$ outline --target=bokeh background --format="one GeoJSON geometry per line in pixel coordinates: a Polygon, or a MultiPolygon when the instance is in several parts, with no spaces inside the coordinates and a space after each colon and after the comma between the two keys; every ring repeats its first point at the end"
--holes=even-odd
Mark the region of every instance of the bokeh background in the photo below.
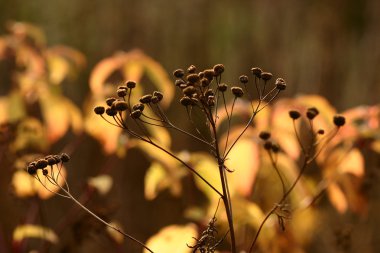
{"type": "MultiPolygon", "coordinates": [[[[239,75],[249,73],[250,67],[257,66],[284,78],[288,85],[285,97],[292,97],[304,94],[317,94],[324,97],[339,111],[360,105],[374,105],[380,102],[380,2],[375,0],[356,1],[352,0],[282,0],[274,1],[262,0],[250,1],[202,0],[182,1],[159,0],[155,1],[143,0],[58,0],[52,1],[0,0],[0,36],[7,33],[6,26],[11,21],[28,22],[39,27],[45,32],[47,46],[62,44],[78,49],[86,58],[86,66],[75,79],[63,87],[64,94],[81,108],[89,92],[89,79],[91,71],[99,61],[119,51],[141,50],[161,64],[168,73],[179,67],[184,69],[192,63],[201,69],[211,67],[217,63],[223,63],[227,70],[224,79],[237,84],[239,75]]],[[[133,150],[123,159],[113,156],[103,156],[100,144],[87,136],[82,136],[73,146],[76,171],[68,175],[75,191],[82,191],[84,178],[95,175],[99,170],[106,170],[116,178],[114,185],[119,185],[111,197],[95,200],[105,205],[104,210],[98,205],[98,212],[118,217],[136,237],[145,238],[156,232],[158,228],[168,224],[184,222],[183,209],[190,201],[197,202],[192,195],[178,198],[165,193],[153,201],[144,201],[144,175],[149,163],[139,151],[133,150]],[[125,164],[134,168],[127,170],[125,164]]],[[[51,224],[62,222],[61,218],[70,208],[67,202],[52,198],[45,202],[37,201],[35,206],[13,197],[9,183],[12,173],[10,157],[6,153],[1,164],[5,175],[1,180],[0,220],[3,225],[0,234],[0,252],[9,252],[10,248],[6,246],[14,227],[25,220],[24,211],[42,213],[40,217],[44,223],[51,224]],[[60,209],[50,213],[52,206],[60,209]]],[[[351,250],[356,253],[361,247],[364,252],[379,252],[380,236],[376,229],[380,223],[378,216],[380,188],[375,185],[371,190],[371,203],[369,215],[353,219],[357,225],[354,235],[361,234],[363,240],[351,250]]],[[[92,240],[100,240],[100,245],[109,243],[99,234],[89,234],[77,247],[53,248],[58,252],[96,252],[92,240]]],[[[330,230],[325,237],[317,239],[309,245],[308,252],[338,252],[331,244],[329,237],[334,234],[330,230]]],[[[67,147],[66,143],[76,137],[74,133],[69,133],[51,147],[51,151],[58,152],[67,147]]],[[[371,155],[366,166],[375,171],[379,168],[379,157],[371,155]]],[[[3,97],[11,86],[0,79],[0,92],[3,97]]],[[[183,138],[173,142],[174,149],[186,146],[183,138]]],[[[75,245],[77,238],[69,235],[64,238],[68,245],[75,245]]],[[[82,222],[74,229],[78,231],[92,225],[82,222]]],[[[333,217],[326,222],[333,222],[335,218],[343,225],[346,219],[333,217]]],[[[5,76],[7,69],[3,68],[0,76],[5,76]]],[[[174,109],[169,108],[170,115],[176,115],[174,109]]],[[[131,252],[137,250],[133,245],[129,245],[131,252]]],[[[93,222],[89,217],[86,222],[93,222]]]]}

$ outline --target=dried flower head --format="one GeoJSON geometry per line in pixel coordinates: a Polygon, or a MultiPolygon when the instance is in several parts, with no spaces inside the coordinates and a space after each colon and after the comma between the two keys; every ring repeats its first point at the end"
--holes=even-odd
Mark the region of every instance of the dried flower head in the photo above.
{"type": "Polygon", "coordinates": [[[292,110],[290,111],[289,112],[290,119],[291,118],[294,120],[298,119],[301,115],[299,111],[294,110],[292,110]]]}
{"type": "Polygon", "coordinates": [[[261,74],[261,78],[265,81],[269,81],[272,77],[273,76],[272,73],[266,72],[262,72],[261,74]]]}
{"type": "Polygon", "coordinates": [[[60,156],[60,160],[64,163],[68,162],[70,160],[70,156],[66,153],[62,153],[60,156]]]}
{"type": "Polygon", "coordinates": [[[239,81],[244,84],[248,83],[249,79],[248,81],[248,76],[244,75],[242,75],[239,77],[239,81]]]}
{"type": "Polygon", "coordinates": [[[189,74],[187,77],[188,82],[193,84],[200,80],[200,79],[199,75],[194,73],[195,74],[189,74]]]}
{"type": "Polygon", "coordinates": [[[142,114],[143,113],[139,110],[135,110],[131,112],[130,116],[134,119],[138,119],[142,114]]]}
{"type": "Polygon", "coordinates": [[[107,115],[112,117],[116,115],[117,113],[117,111],[113,108],[108,108],[107,107],[106,112],[107,115]]]}
{"type": "Polygon", "coordinates": [[[335,115],[333,119],[334,124],[338,127],[340,127],[344,125],[346,121],[344,116],[339,115],[335,115]]]}
{"type": "Polygon", "coordinates": [[[127,90],[123,89],[120,89],[120,87],[117,91],[117,95],[120,97],[125,97],[127,94],[127,90]]]}
{"type": "Polygon", "coordinates": [[[282,78],[277,78],[275,84],[277,89],[281,91],[286,89],[286,83],[284,79],[282,78]]]}
{"type": "Polygon", "coordinates": [[[143,95],[145,96],[141,97],[139,101],[144,104],[147,104],[151,102],[152,96],[151,94],[146,94],[148,95],[143,95]]]}
{"type": "Polygon", "coordinates": [[[111,106],[112,105],[115,100],[116,102],[116,98],[112,97],[111,98],[107,98],[106,100],[106,104],[109,106],[111,106]]]}
{"type": "Polygon", "coordinates": [[[271,134],[269,132],[265,131],[261,131],[259,135],[259,138],[263,140],[268,140],[271,136],[271,134]]]}
{"type": "Polygon", "coordinates": [[[194,65],[190,65],[187,70],[188,73],[191,74],[196,72],[196,67],[194,65]]]}
{"type": "Polygon", "coordinates": [[[228,86],[224,83],[220,84],[219,84],[217,88],[220,92],[225,92],[227,90],[228,86]]]}
{"type": "Polygon", "coordinates": [[[216,64],[213,68],[214,71],[217,76],[222,74],[224,72],[224,68],[225,69],[223,64],[216,64]]]}
{"type": "Polygon", "coordinates": [[[105,110],[106,109],[102,106],[98,106],[94,108],[94,110],[95,114],[100,115],[104,114],[105,110]]]}
{"type": "Polygon", "coordinates": [[[47,160],[44,159],[40,159],[36,161],[36,165],[34,166],[38,169],[42,169],[45,168],[48,164],[47,160]]]}
{"type": "Polygon", "coordinates": [[[314,107],[310,107],[312,108],[308,108],[306,114],[306,115],[309,120],[313,120],[319,113],[318,109],[314,107]]]}
{"type": "Polygon", "coordinates": [[[208,79],[208,80],[212,80],[214,77],[216,73],[215,73],[214,69],[206,69],[204,72],[204,77],[208,79]]]}
{"type": "Polygon", "coordinates": [[[175,82],[175,85],[178,86],[179,86],[186,83],[185,81],[181,79],[177,79],[175,82]]]}
{"type": "Polygon", "coordinates": [[[154,91],[153,94],[153,96],[157,97],[159,102],[163,99],[163,93],[158,91],[154,91]]]}
{"type": "Polygon", "coordinates": [[[251,70],[252,74],[258,78],[262,78],[261,77],[262,70],[261,69],[257,67],[255,67],[251,68],[251,70]]]}
{"type": "Polygon", "coordinates": [[[124,101],[115,101],[113,105],[114,105],[115,110],[119,111],[123,111],[127,110],[128,106],[128,104],[124,101]]]}
{"type": "Polygon", "coordinates": [[[132,109],[133,111],[138,110],[143,111],[145,107],[144,104],[140,103],[138,103],[134,105],[133,104],[132,109]]]}
{"type": "Polygon", "coordinates": [[[182,78],[183,77],[185,73],[183,69],[177,69],[173,72],[173,76],[177,78],[182,78]]]}
{"type": "Polygon", "coordinates": [[[184,106],[188,106],[193,105],[193,101],[190,97],[184,96],[186,97],[182,97],[180,100],[180,103],[184,106]]]}
{"type": "Polygon", "coordinates": [[[232,87],[231,90],[233,94],[237,97],[242,97],[244,94],[243,89],[239,87],[232,87]]]}
{"type": "Polygon", "coordinates": [[[128,81],[127,80],[126,85],[129,89],[132,89],[136,87],[136,82],[132,81],[128,81]]]}

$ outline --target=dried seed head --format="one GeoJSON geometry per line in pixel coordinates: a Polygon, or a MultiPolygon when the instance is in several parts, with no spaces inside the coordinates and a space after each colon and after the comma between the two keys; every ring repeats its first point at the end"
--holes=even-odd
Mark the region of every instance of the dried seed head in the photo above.
{"type": "Polygon", "coordinates": [[[187,70],[188,73],[191,74],[196,72],[196,67],[194,65],[190,65],[187,70]]]}
{"type": "Polygon", "coordinates": [[[207,89],[209,90],[205,91],[204,95],[205,97],[214,96],[214,93],[212,89],[207,89]]]}
{"type": "Polygon", "coordinates": [[[181,79],[177,79],[175,82],[176,87],[177,86],[181,86],[179,85],[184,84],[187,83],[185,81],[181,79]]]}
{"type": "Polygon", "coordinates": [[[199,72],[198,74],[201,79],[204,77],[204,72],[199,72]]]}
{"type": "Polygon", "coordinates": [[[222,64],[218,64],[214,66],[213,69],[215,73],[216,77],[217,76],[221,75],[224,71],[224,65],[222,64]]]}
{"type": "Polygon", "coordinates": [[[282,78],[277,78],[275,84],[277,89],[281,91],[286,89],[286,84],[284,79],[282,78]]]}
{"type": "Polygon", "coordinates": [[[177,78],[182,78],[183,77],[185,73],[183,69],[177,69],[173,72],[173,76],[177,78]]]}
{"type": "Polygon", "coordinates": [[[156,96],[159,100],[160,102],[163,98],[163,93],[158,91],[154,91],[153,94],[153,96],[156,96]]]}
{"type": "Polygon", "coordinates": [[[55,160],[57,164],[61,162],[61,159],[59,155],[53,155],[53,157],[55,160]]]}
{"type": "Polygon", "coordinates": [[[60,160],[64,163],[68,162],[70,160],[70,156],[66,153],[62,153],[60,156],[60,160]]]}
{"type": "Polygon", "coordinates": [[[104,114],[105,110],[106,109],[102,106],[98,106],[94,108],[94,110],[95,114],[100,115],[104,114]]]}
{"type": "Polygon", "coordinates": [[[118,89],[117,91],[117,95],[120,97],[125,97],[127,94],[127,90],[123,89],[118,89]]]}
{"type": "Polygon", "coordinates": [[[345,119],[346,118],[340,115],[335,115],[333,119],[334,124],[338,127],[340,127],[344,125],[346,121],[345,119]]]}
{"type": "Polygon", "coordinates": [[[228,86],[224,83],[220,84],[219,84],[217,88],[220,92],[225,92],[227,90],[228,86]]]}
{"type": "Polygon", "coordinates": [[[215,73],[214,69],[208,69],[204,71],[204,77],[208,79],[208,80],[212,80],[214,78],[215,74],[215,73]]]}
{"type": "Polygon", "coordinates": [[[261,77],[262,70],[261,69],[257,67],[255,67],[251,68],[251,70],[252,74],[258,78],[262,78],[261,77]]]}
{"type": "Polygon", "coordinates": [[[233,94],[237,97],[242,97],[244,94],[243,89],[239,87],[232,87],[231,90],[233,94]]]}
{"type": "Polygon", "coordinates": [[[123,111],[127,110],[128,106],[128,104],[124,101],[115,101],[113,105],[114,105],[115,110],[120,111],[118,112],[123,111]]]}
{"type": "Polygon", "coordinates": [[[248,76],[244,75],[241,75],[239,78],[240,82],[244,84],[248,83],[249,79],[248,81],[248,76]]]}
{"type": "Polygon", "coordinates": [[[160,102],[159,98],[155,96],[152,96],[151,101],[152,104],[156,104],[160,102]]]}
{"type": "Polygon", "coordinates": [[[45,158],[47,161],[49,166],[50,165],[51,166],[57,164],[56,159],[52,156],[45,158]]]}
{"type": "Polygon", "coordinates": [[[190,97],[184,96],[186,97],[182,97],[180,100],[180,103],[184,106],[188,106],[193,105],[193,101],[190,97]]]}
{"type": "Polygon", "coordinates": [[[190,96],[196,92],[196,90],[193,86],[190,86],[186,87],[184,90],[183,88],[183,93],[188,96],[190,96]]]}
{"type": "Polygon", "coordinates": [[[261,131],[259,135],[259,138],[263,140],[268,140],[271,136],[271,134],[269,132],[265,131],[261,131]]]}
{"type": "Polygon", "coordinates": [[[143,113],[139,110],[135,110],[131,112],[130,116],[134,119],[138,119],[142,114],[143,113]]]}
{"type": "Polygon", "coordinates": [[[112,97],[111,98],[107,98],[106,100],[106,104],[109,106],[111,106],[114,101],[116,101],[116,98],[112,97]]]}
{"type": "Polygon", "coordinates": [[[312,108],[308,108],[306,114],[306,115],[309,120],[313,120],[319,113],[318,109],[314,108],[316,107],[310,107],[312,108]]]}
{"type": "Polygon", "coordinates": [[[320,135],[323,135],[325,133],[324,129],[320,129],[316,132],[320,135]]]}
{"type": "Polygon", "coordinates": [[[189,74],[187,77],[188,82],[193,84],[197,82],[198,80],[199,82],[200,76],[199,78],[198,74],[194,74],[196,73],[193,74],[189,74]]]}
{"type": "Polygon", "coordinates": [[[44,159],[40,159],[36,161],[36,166],[35,164],[36,169],[44,169],[48,164],[48,162],[44,159]]]}
{"type": "Polygon", "coordinates": [[[30,163],[27,167],[27,172],[31,175],[35,175],[37,170],[36,166],[34,165],[36,164],[32,164],[30,163]]]}
{"type": "Polygon", "coordinates": [[[272,144],[272,148],[271,148],[274,153],[278,153],[280,151],[280,147],[276,144],[272,144]]]}
{"type": "Polygon", "coordinates": [[[113,108],[108,108],[107,107],[106,112],[107,115],[112,117],[116,115],[117,113],[117,111],[113,108]]]}
{"type": "Polygon", "coordinates": [[[117,88],[119,89],[123,89],[127,91],[128,89],[129,88],[125,85],[122,85],[117,88]]]}
{"type": "Polygon", "coordinates": [[[289,112],[290,119],[291,118],[294,120],[298,119],[301,115],[298,111],[294,110],[292,110],[290,111],[289,112]]]}
{"type": "Polygon", "coordinates": [[[133,105],[132,109],[133,111],[138,110],[143,111],[145,107],[144,104],[138,103],[134,105],[133,105]]]}
{"type": "Polygon", "coordinates": [[[267,150],[271,150],[273,145],[271,141],[265,141],[264,146],[265,149],[267,150]]]}
{"type": "Polygon", "coordinates": [[[48,174],[48,170],[47,169],[43,169],[42,171],[44,176],[47,176],[48,174]]]}
{"type": "Polygon", "coordinates": [[[134,81],[127,81],[126,84],[127,87],[131,89],[135,88],[136,86],[136,82],[134,81]]]}
{"type": "Polygon", "coordinates": [[[261,78],[265,81],[267,81],[271,79],[273,75],[271,74],[273,73],[266,72],[262,72],[261,74],[261,78]]]}
{"type": "Polygon", "coordinates": [[[147,104],[151,102],[152,96],[151,94],[146,94],[148,95],[143,95],[145,96],[141,97],[139,101],[144,104],[147,104]]]}
{"type": "Polygon", "coordinates": [[[208,96],[207,100],[207,104],[208,106],[213,107],[215,105],[215,101],[214,96],[208,96]]]}
{"type": "Polygon", "coordinates": [[[202,78],[201,81],[201,85],[202,87],[206,87],[209,86],[210,82],[207,78],[202,78]]]}

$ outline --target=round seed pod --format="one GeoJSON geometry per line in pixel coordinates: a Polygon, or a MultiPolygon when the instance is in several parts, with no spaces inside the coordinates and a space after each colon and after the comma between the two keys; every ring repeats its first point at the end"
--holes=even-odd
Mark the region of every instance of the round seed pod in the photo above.
{"type": "Polygon", "coordinates": [[[125,85],[122,85],[117,88],[119,89],[123,89],[127,91],[128,89],[129,88],[125,85]]]}
{"type": "Polygon", "coordinates": [[[57,164],[56,159],[55,158],[51,156],[51,157],[46,158],[46,159],[48,163],[48,165],[52,166],[56,164],[57,164]]]}
{"type": "Polygon", "coordinates": [[[156,104],[160,102],[159,101],[158,97],[154,96],[152,96],[151,101],[152,104],[156,104]]]}
{"type": "Polygon", "coordinates": [[[199,82],[200,76],[199,78],[198,74],[194,74],[196,73],[193,74],[189,74],[187,77],[188,82],[193,84],[197,82],[198,80],[199,82]]]}
{"type": "Polygon", "coordinates": [[[208,80],[212,80],[214,77],[216,73],[215,72],[213,69],[208,69],[204,71],[204,75],[206,79],[207,78],[208,80]]]}
{"type": "Polygon", "coordinates": [[[136,82],[132,81],[127,81],[126,84],[127,87],[131,89],[135,88],[136,86],[136,82]]]}
{"type": "Polygon", "coordinates": [[[153,96],[157,97],[160,102],[163,98],[163,93],[158,91],[154,91],[153,94],[153,96]]]}
{"type": "Polygon", "coordinates": [[[249,79],[248,80],[248,76],[244,75],[242,75],[239,77],[239,81],[244,84],[248,83],[249,79]]]}
{"type": "Polygon", "coordinates": [[[179,86],[186,83],[185,81],[181,79],[177,79],[176,81],[175,79],[175,85],[178,86],[179,86]]]}
{"type": "Polygon", "coordinates": [[[106,112],[107,115],[112,117],[116,115],[117,113],[118,112],[114,109],[112,108],[108,108],[107,107],[106,112]]]}
{"type": "Polygon", "coordinates": [[[195,93],[196,93],[196,89],[192,86],[190,86],[186,87],[184,90],[183,88],[183,93],[188,96],[190,96],[195,93]]]}
{"type": "Polygon", "coordinates": [[[221,84],[219,84],[217,88],[220,92],[225,92],[226,91],[228,87],[227,84],[223,83],[221,84]]]}
{"type": "Polygon", "coordinates": [[[262,70],[261,69],[257,67],[255,67],[251,68],[251,70],[252,74],[258,78],[262,78],[261,77],[262,70]]]}
{"type": "Polygon", "coordinates": [[[271,148],[274,153],[278,153],[280,151],[280,147],[276,144],[272,144],[272,147],[271,148]]]}
{"type": "Polygon", "coordinates": [[[30,164],[27,166],[27,170],[28,174],[33,175],[35,175],[37,171],[37,169],[35,165],[34,164],[30,164]]]}
{"type": "Polygon", "coordinates": [[[187,70],[187,73],[191,74],[196,72],[196,67],[194,65],[190,65],[187,70]]]}
{"type": "Polygon", "coordinates": [[[242,97],[244,94],[244,92],[242,88],[238,87],[232,87],[231,90],[233,94],[237,97],[242,97]]]}
{"type": "Polygon", "coordinates": [[[60,156],[60,160],[64,163],[68,162],[70,160],[70,156],[66,153],[62,153],[60,156]]]}
{"type": "Polygon", "coordinates": [[[310,108],[308,108],[306,114],[306,115],[309,120],[313,120],[319,113],[318,109],[317,109],[314,107],[310,108]]]}
{"type": "Polygon", "coordinates": [[[335,115],[333,119],[333,123],[338,127],[340,127],[344,125],[346,121],[344,116],[339,115],[335,115]]]}
{"type": "Polygon", "coordinates": [[[145,96],[141,97],[139,101],[144,104],[147,104],[151,102],[152,95],[150,94],[146,94],[148,95],[143,95],[145,96]]]}
{"type": "Polygon", "coordinates": [[[266,131],[263,131],[259,133],[259,138],[263,140],[268,140],[271,136],[271,134],[270,133],[266,131]]]}
{"type": "Polygon", "coordinates": [[[216,64],[213,68],[214,71],[216,76],[220,75],[224,72],[224,68],[225,69],[223,64],[216,64]]]}
{"type": "Polygon", "coordinates": [[[193,102],[191,98],[186,96],[184,98],[183,96],[180,100],[180,103],[184,106],[188,106],[193,105],[193,102]]]}
{"type": "Polygon", "coordinates": [[[317,134],[322,135],[325,133],[324,129],[319,129],[317,132],[317,134]]]}
{"type": "Polygon", "coordinates": [[[59,155],[53,155],[53,157],[55,160],[57,164],[61,162],[61,159],[59,155]]]}
{"type": "Polygon", "coordinates": [[[210,82],[207,78],[202,78],[200,82],[201,82],[201,86],[204,87],[205,87],[209,86],[210,82]]]}
{"type": "Polygon", "coordinates": [[[38,169],[44,169],[48,164],[48,162],[44,159],[41,159],[37,160],[35,167],[38,169]]]}
{"type": "Polygon", "coordinates": [[[214,96],[214,93],[212,89],[207,89],[209,90],[205,91],[204,95],[205,97],[214,96]]]}
{"type": "Polygon", "coordinates": [[[271,74],[273,73],[266,72],[262,72],[261,74],[261,78],[265,81],[267,81],[271,79],[273,75],[271,74]]]}
{"type": "Polygon", "coordinates": [[[106,104],[109,106],[111,106],[112,105],[115,100],[116,102],[116,98],[112,97],[111,98],[107,98],[106,100],[106,104]]]}
{"type": "Polygon", "coordinates": [[[301,115],[298,111],[294,110],[292,110],[290,111],[289,112],[290,119],[291,118],[294,120],[298,119],[301,115]]]}
{"type": "Polygon", "coordinates": [[[127,94],[127,90],[123,89],[118,89],[117,91],[117,95],[120,97],[125,97],[127,94]]]}
{"type": "Polygon", "coordinates": [[[264,149],[269,150],[271,150],[273,145],[271,141],[265,141],[264,145],[264,149]]]}
{"type": "Polygon", "coordinates": [[[130,116],[134,119],[138,119],[142,114],[143,113],[139,110],[135,110],[131,112],[130,116]]]}
{"type": "Polygon", "coordinates": [[[115,110],[116,110],[120,112],[120,111],[124,111],[127,110],[128,106],[128,104],[124,101],[115,101],[114,106],[115,110]]]}
{"type": "Polygon", "coordinates": [[[132,109],[133,111],[138,110],[143,111],[145,107],[144,104],[139,103],[134,105],[133,105],[132,109]]]}
{"type": "Polygon", "coordinates": [[[43,169],[42,171],[44,176],[47,176],[48,174],[48,170],[47,169],[43,169]]]}
{"type": "Polygon", "coordinates": [[[204,72],[202,71],[203,72],[199,72],[198,74],[201,80],[204,76],[204,72]]]}
{"type": "Polygon", "coordinates": [[[281,91],[286,89],[286,84],[284,79],[282,78],[277,78],[275,84],[277,89],[281,91]]]}
{"type": "Polygon", "coordinates": [[[185,73],[183,69],[177,69],[173,72],[173,76],[177,78],[182,78],[183,77],[185,73]]]}
{"type": "Polygon", "coordinates": [[[102,106],[98,106],[94,108],[94,110],[95,114],[100,115],[104,114],[105,110],[106,109],[102,106]]]}

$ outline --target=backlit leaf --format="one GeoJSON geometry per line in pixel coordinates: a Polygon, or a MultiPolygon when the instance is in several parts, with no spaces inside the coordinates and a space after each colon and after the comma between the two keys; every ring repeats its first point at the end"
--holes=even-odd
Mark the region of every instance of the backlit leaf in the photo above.
{"type": "Polygon", "coordinates": [[[44,227],[42,226],[30,224],[25,224],[27,225],[23,225],[17,226],[13,232],[13,241],[16,242],[20,242],[28,238],[36,238],[46,240],[52,243],[57,243],[58,241],[58,237],[54,231],[49,228],[44,227]]]}
{"type": "Polygon", "coordinates": [[[343,192],[336,183],[330,183],[329,187],[327,188],[327,192],[331,203],[335,208],[335,209],[341,213],[343,213],[347,210],[348,206],[347,200],[343,192]]]}
{"type": "Polygon", "coordinates": [[[88,179],[88,185],[89,185],[97,190],[101,195],[105,195],[109,192],[112,187],[113,183],[113,180],[111,176],[104,174],[103,174],[88,179]]]}
{"type": "MultiPolygon", "coordinates": [[[[156,234],[148,239],[146,245],[155,252],[162,252],[185,253],[191,253],[193,250],[186,245],[186,241],[190,246],[194,241],[193,237],[197,238],[197,227],[193,224],[188,224],[186,225],[171,225],[163,228],[156,234]]],[[[144,249],[144,253],[148,253],[148,251],[144,249]]]]}

